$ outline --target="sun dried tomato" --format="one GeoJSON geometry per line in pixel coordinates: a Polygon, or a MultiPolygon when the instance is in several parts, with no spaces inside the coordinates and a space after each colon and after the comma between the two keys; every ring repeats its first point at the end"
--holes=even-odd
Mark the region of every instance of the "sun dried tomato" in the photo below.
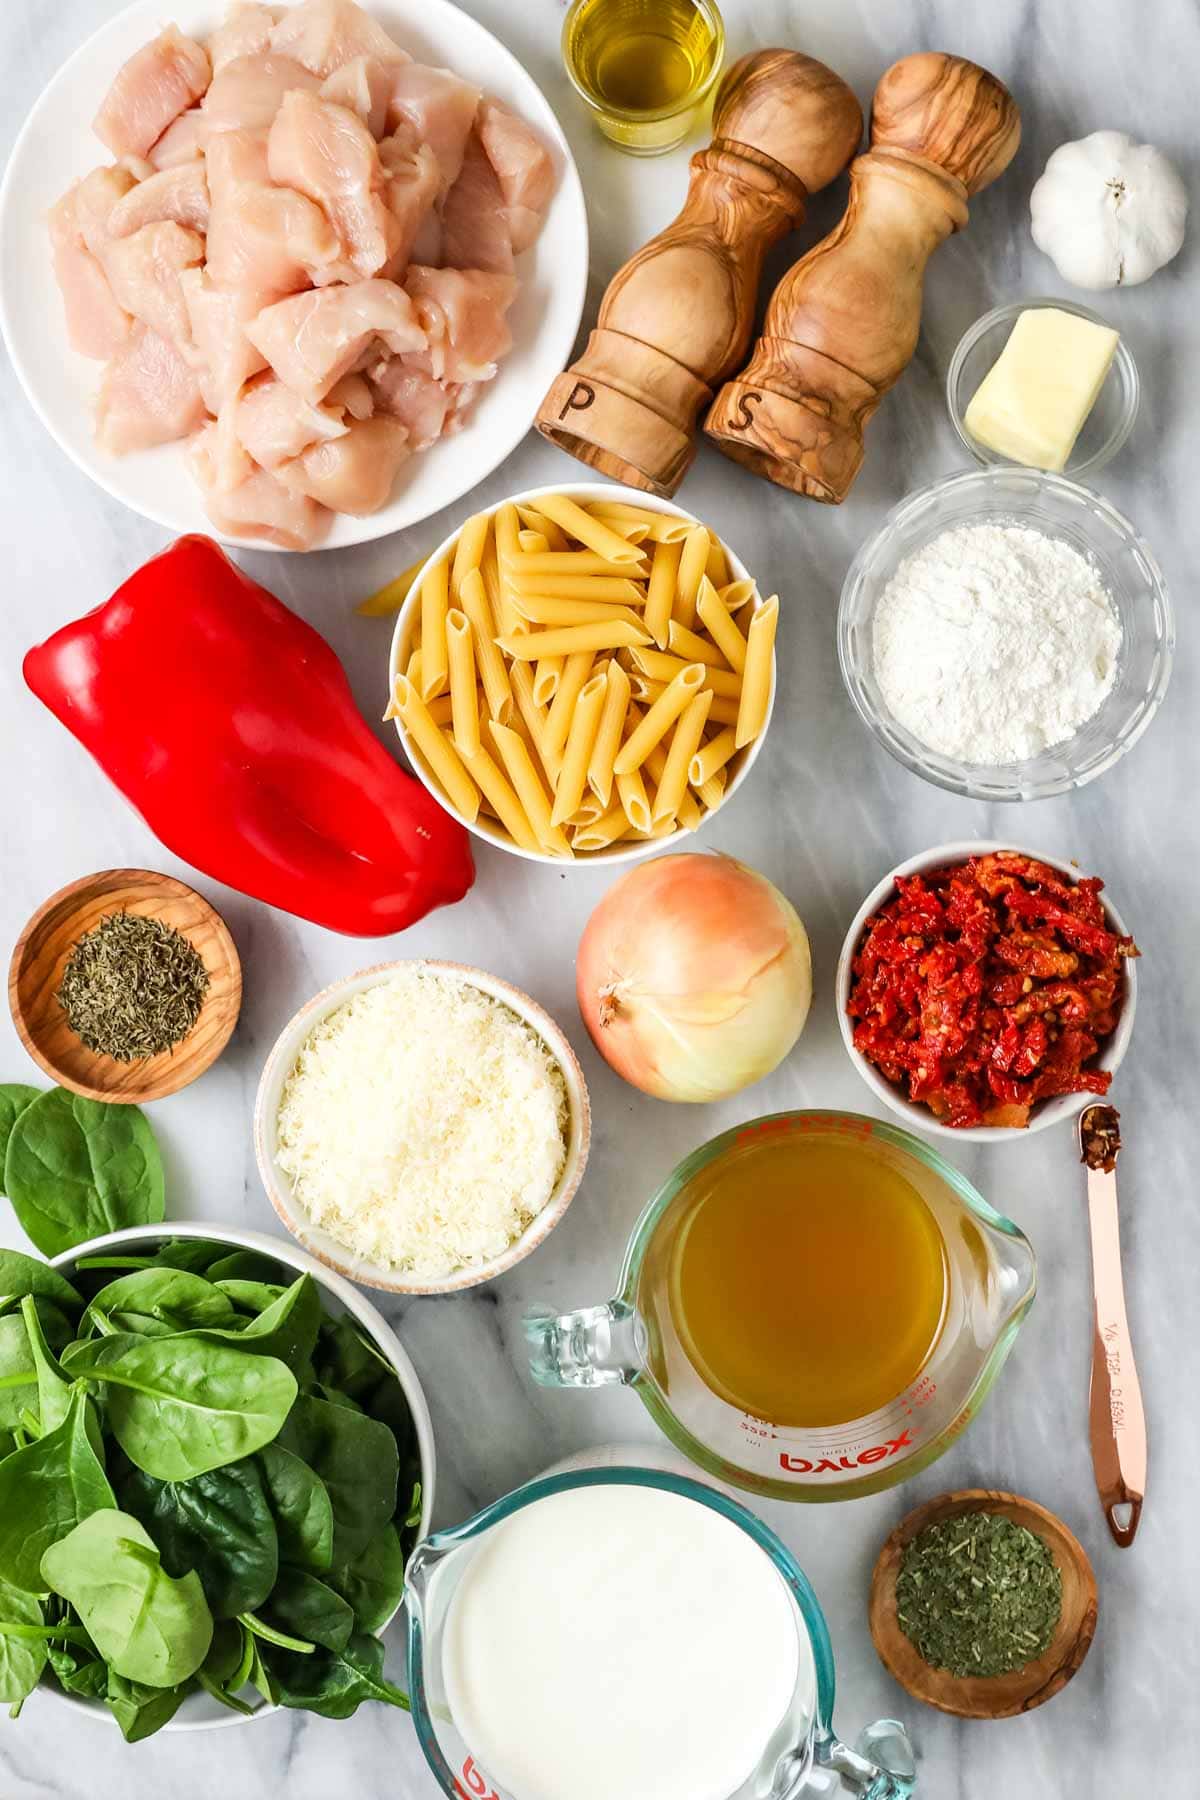
{"type": "Polygon", "coordinates": [[[1024,1126],[1036,1102],[1056,1094],[1107,1091],[1111,1076],[1089,1065],[1115,1027],[1120,1011],[1123,962],[1139,953],[1132,939],[1117,936],[1108,926],[1096,877],[1072,881],[1035,858],[998,851],[925,874],[896,878],[896,895],[868,922],[854,958],[849,1006],[855,1047],[891,1082],[949,1126],[1024,1126]]]}

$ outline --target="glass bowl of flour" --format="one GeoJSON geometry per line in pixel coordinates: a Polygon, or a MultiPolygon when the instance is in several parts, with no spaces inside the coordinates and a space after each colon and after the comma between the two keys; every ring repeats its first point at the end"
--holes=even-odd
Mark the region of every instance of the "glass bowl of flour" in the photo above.
{"type": "Polygon", "coordinates": [[[1097,493],[1057,474],[996,466],[950,476],[904,499],[860,550],[845,579],[838,620],[839,663],[851,699],[879,742],[908,769],[950,791],[989,801],[1028,800],[1058,795],[1098,777],[1131,747],[1149,724],[1167,688],[1174,642],[1173,618],[1165,581],[1154,556],[1126,518],[1097,493]]]}

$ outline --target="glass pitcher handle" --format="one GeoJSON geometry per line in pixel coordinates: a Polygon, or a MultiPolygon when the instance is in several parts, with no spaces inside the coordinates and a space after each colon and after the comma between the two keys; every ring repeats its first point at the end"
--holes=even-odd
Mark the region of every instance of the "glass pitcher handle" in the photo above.
{"type": "Polygon", "coordinates": [[[565,1313],[556,1313],[540,1307],[528,1311],[523,1322],[532,1376],[539,1385],[550,1387],[589,1387],[632,1382],[639,1370],[641,1360],[637,1340],[637,1316],[634,1309],[618,1301],[565,1313]]]}
{"type": "Polygon", "coordinates": [[[839,1777],[842,1785],[863,1800],[910,1800],[916,1788],[916,1767],[911,1742],[903,1724],[895,1720],[880,1720],[866,1727],[858,1738],[856,1748],[852,1749],[830,1733],[814,1743],[814,1760],[817,1767],[839,1777]]]}

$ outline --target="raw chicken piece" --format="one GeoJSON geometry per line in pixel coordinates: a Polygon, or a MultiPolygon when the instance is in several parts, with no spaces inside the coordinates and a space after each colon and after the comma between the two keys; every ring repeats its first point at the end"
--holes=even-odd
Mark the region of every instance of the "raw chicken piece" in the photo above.
{"type": "Polygon", "coordinates": [[[449,409],[449,398],[444,384],[423,370],[408,366],[404,357],[391,357],[375,363],[370,374],[371,387],[378,409],[399,420],[408,433],[411,448],[416,451],[424,450],[442,435],[449,409]]]}
{"type": "Polygon", "coordinates": [[[174,347],[145,325],[137,324],[127,347],[110,362],[102,378],[96,406],[96,437],[101,449],[119,455],[188,437],[204,419],[204,404],[193,372],[174,347]]]}
{"type": "Polygon", "coordinates": [[[430,375],[452,383],[488,381],[495,375],[499,360],[511,346],[512,338],[504,316],[515,294],[517,282],[510,276],[477,270],[433,269],[411,264],[404,285],[413,300],[418,319],[428,338],[428,353],[409,366],[422,366],[427,359],[430,375]]]}
{"type": "Polygon", "coordinates": [[[208,88],[211,71],[206,49],[171,25],[121,67],[93,122],[94,132],[116,157],[128,153],[145,156],[177,116],[191,106],[208,88]]]}
{"type": "Polygon", "coordinates": [[[208,125],[201,107],[195,107],[179,115],[156,142],[147,155],[152,168],[160,170],[176,167],[200,157],[204,154],[208,125]]]}
{"type": "Polygon", "coordinates": [[[472,131],[466,147],[461,173],[445,199],[442,210],[441,264],[452,269],[480,269],[507,275],[513,268],[512,241],[502,189],[477,133],[472,131]]]}
{"type": "Polygon", "coordinates": [[[235,405],[235,429],[241,444],[257,464],[273,471],[282,463],[300,455],[315,443],[344,436],[348,429],[339,412],[328,406],[314,406],[283,385],[273,374],[257,376],[247,387],[235,405]]]}
{"type": "Polygon", "coordinates": [[[244,383],[267,364],[245,334],[241,296],[234,290],[215,287],[204,271],[194,268],[183,271],[179,279],[188,313],[199,379],[207,406],[217,416],[225,404],[236,397],[244,383]]]}
{"type": "Polygon", "coordinates": [[[145,225],[168,219],[203,234],[209,229],[209,196],[203,159],[194,160],[154,173],[139,183],[115,205],[109,217],[108,226],[112,236],[119,238],[128,236],[145,225]]]}
{"type": "Polygon", "coordinates": [[[207,157],[211,212],[207,249],[207,274],[217,285],[239,290],[243,298],[242,315],[248,318],[281,297],[303,288],[321,271],[333,265],[341,253],[340,240],[323,211],[304,195],[270,184],[265,132],[238,131],[219,132],[212,137],[207,157]]]}
{"type": "Polygon", "coordinates": [[[263,54],[240,57],[228,62],[214,78],[205,96],[202,110],[210,132],[234,129],[256,129],[270,127],[285,95],[291,89],[305,89],[315,92],[320,85],[318,78],[294,60],[278,54],[263,54]]]}
{"type": "Polygon", "coordinates": [[[84,242],[91,254],[101,260],[114,240],[110,219],[117,205],[136,186],[134,178],[128,170],[118,165],[97,168],[81,179],[73,188],[75,219],[84,242]]]}
{"type": "Polygon", "coordinates": [[[411,246],[409,260],[426,266],[437,267],[443,264],[443,251],[444,229],[441,211],[434,205],[425,215],[418,227],[416,236],[411,246]]]}
{"type": "Polygon", "coordinates": [[[130,154],[125,154],[118,159],[115,167],[127,171],[135,183],[146,180],[156,172],[154,166],[146,157],[130,154]]]}
{"type": "Polygon", "coordinates": [[[209,469],[213,493],[222,495],[230,493],[255,473],[255,465],[237,433],[238,396],[234,395],[221,406],[209,438],[209,469]]]}
{"type": "Polygon", "coordinates": [[[414,144],[408,132],[402,131],[384,139],[379,146],[379,159],[384,172],[384,199],[394,222],[394,248],[383,273],[390,279],[401,280],[428,219],[436,219],[435,203],[440,190],[440,171],[432,149],[427,144],[414,144]]]}
{"type": "Polygon", "coordinates": [[[48,222],[52,246],[54,271],[63,299],[69,342],[78,353],[104,361],[117,354],[128,340],[133,320],[117,302],[102,266],[84,242],[76,212],[77,184],[49,211],[48,222]]]}
{"type": "Polygon", "coordinates": [[[191,348],[191,330],[186,303],[180,285],[180,272],[203,262],[204,241],[199,235],[171,221],[162,221],[142,227],[129,237],[115,240],[104,255],[103,265],[117,303],[186,356],[191,348]]]}
{"type": "Polygon", "coordinates": [[[340,407],[354,419],[363,420],[371,417],[374,411],[374,403],[371,389],[366,379],[360,374],[354,373],[342,377],[326,395],[324,405],[329,408],[340,407]]]}
{"type": "Polygon", "coordinates": [[[246,327],[247,334],[279,377],[293,391],[316,404],[341,377],[353,370],[359,358],[377,335],[395,353],[425,349],[426,341],[407,292],[392,282],[377,279],[296,295],[266,308],[246,327]]]}
{"type": "Polygon", "coordinates": [[[285,12],[271,34],[271,49],[293,57],[322,78],[360,56],[371,56],[386,62],[407,62],[408,56],[368,14],[350,0],[307,0],[285,12]]]}
{"type": "Polygon", "coordinates": [[[271,33],[280,16],[279,10],[255,3],[235,4],[229,11],[224,22],[210,38],[207,45],[214,75],[230,62],[238,58],[266,53],[270,47],[271,33]]]}
{"type": "Polygon", "coordinates": [[[332,514],[304,493],[288,491],[270,472],[253,468],[249,476],[226,493],[217,490],[217,426],[210,424],[198,433],[189,449],[189,465],[204,494],[205,508],[216,529],[226,535],[263,540],[291,550],[307,550],[321,541],[332,523],[332,514]]]}
{"type": "Polygon", "coordinates": [[[382,415],[365,421],[352,423],[344,436],[315,445],[281,469],[279,478],[291,491],[305,494],[332,510],[361,516],[378,510],[389,499],[399,464],[408,456],[407,433],[397,420],[382,415]]]}
{"type": "Polygon", "coordinates": [[[504,198],[512,250],[517,254],[530,247],[537,237],[554,185],[554,165],[542,142],[523,120],[499,103],[486,97],[480,105],[475,126],[484,150],[497,177],[504,198]]]}
{"type": "Polygon", "coordinates": [[[335,278],[351,281],[372,276],[386,264],[400,243],[398,224],[383,198],[384,175],[377,146],[363,122],[351,110],[304,91],[286,94],[268,137],[268,165],[272,181],[303,193],[319,204],[339,237],[345,253],[345,267],[339,265],[335,278]]]}
{"type": "Polygon", "coordinates": [[[348,108],[358,116],[376,141],[384,135],[392,85],[392,66],[375,57],[360,56],[344,64],[330,75],[320,87],[321,98],[348,108]]]}
{"type": "Polygon", "coordinates": [[[438,161],[444,192],[452,186],[461,171],[464,153],[481,95],[481,89],[445,70],[409,61],[392,70],[392,89],[387,119],[390,130],[406,120],[423,140],[430,145],[438,161]]]}

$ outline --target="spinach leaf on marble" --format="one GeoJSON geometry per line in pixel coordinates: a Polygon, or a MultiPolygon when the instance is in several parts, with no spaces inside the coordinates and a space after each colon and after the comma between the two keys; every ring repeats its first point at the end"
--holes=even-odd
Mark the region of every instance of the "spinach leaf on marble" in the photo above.
{"type": "Polygon", "coordinates": [[[164,1179],[160,1154],[151,1128],[137,1107],[94,1101],[58,1088],[41,1094],[18,1114],[8,1139],[3,1184],[18,1219],[31,1241],[47,1256],[56,1256],[94,1237],[128,1226],[159,1223],[164,1214],[164,1179]]]}
{"type": "Polygon", "coordinates": [[[44,1090],[22,1083],[0,1083],[0,1191],[2,1191],[2,1181],[8,1141],[17,1119],[23,1111],[37,1099],[44,1090]]]}

